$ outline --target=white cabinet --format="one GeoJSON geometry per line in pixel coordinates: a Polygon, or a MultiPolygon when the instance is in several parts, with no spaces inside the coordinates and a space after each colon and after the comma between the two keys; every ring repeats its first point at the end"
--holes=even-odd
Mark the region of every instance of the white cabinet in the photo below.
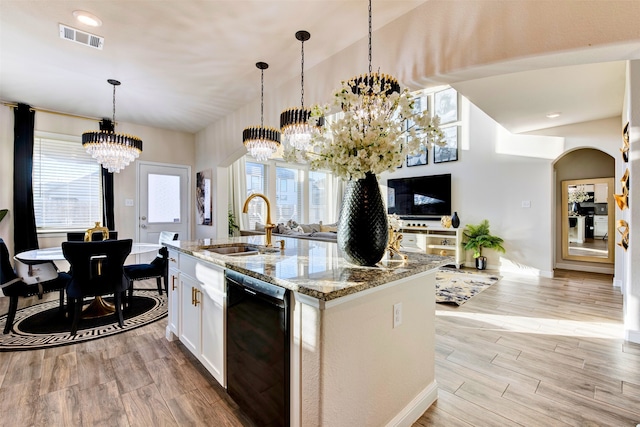
{"type": "Polygon", "coordinates": [[[170,265],[170,289],[169,320],[167,328],[167,335],[170,339],[171,333],[175,334],[185,346],[203,365],[221,385],[225,386],[224,366],[225,356],[225,286],[224,269],[213,264],[201,261],[190,255],[178,253],[178,265],[174,267],[170,265]],[[177,283],[176,289],[172,286],[177,283]]]}
{"type": "Polygon", "coordinates": [[[429,226],[427,227],[406,228],[402,230],[403,234],[402,246],[409,249],[419,250],[429,254],[452,256],[455,258],[455,264],[458,269],[464,264],[464,251],[462,247],[463,228],[445,228],[437,226],[429,226]]]}
{"type": "Polygon", "coordinates": [[[179,331],[178,329],[179,321],[178,317],[179,313],[180,295],[179,290],[179,279],[178,252],[170,250],[168,262],[169,266],[168,301],[169,306],[168,315],[168,321],[167,332],[179,337],[179,331]]]}
{"type": "Polygon", "coordinates": [[[608,215],[594,215],[594,237],[599,238],[603,238],[607,235],[608,231],[608,215]]]}
{"type": "Polygon", "coordinates": [[[608,187],[606,183],[597,183],[599,184],[595,184],[594,201],[596,203],[607,203],[608,193],[608,187]]]}

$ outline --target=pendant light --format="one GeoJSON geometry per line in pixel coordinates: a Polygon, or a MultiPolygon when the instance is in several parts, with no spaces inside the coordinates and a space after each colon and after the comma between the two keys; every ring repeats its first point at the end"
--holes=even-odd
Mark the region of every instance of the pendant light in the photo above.
{"type": "Polygon", "coordinates": [[[270,158],[277,150],[280,145],[280,132],[276,129],[269,127],[264,127],[264,117],[263,113],[264,107],[264,70],[268,68],[268,64],[264,62],[257,62],[256,67],[261,70],[261,122],[260,126],[256,126],[248,127],[243,130],[243,142],[250,154],[258,161],[264,161],[270,158]]]}
{"type": "Polygon", "coordinates": [[[306,31],[302,30],[295,33],[295,38],[301,42],[301,106],[288,109],[282,112],[280,116],[280,126],[284,142],[289,144],[293,148],[299,150],[306,150],[312,137],[313,133],[319,131],[324,122],[324,118],[320,118],[315,126],[308,123],[311,114],[311,110],[304,107],[304,42],[310,40],[310,33],[306,31]]]}
{"type": "Polygon", "coordinates": [[[369,0],[368,5],[368,73],[366,74],[354,77],[347,82],[353,94],[358,95],[359,101],[355,113],[359,115],[371,117],[376,116],[383,117],[396,107],[389,102],[388,96],[394,93],[399,93],[401,89],[399,84],[396,78],[392,76],[372,71],[372,0],[369,0]],[[380,89],[376,89],[379,85],[380,89]]]}
{"type": "Polygon", "coordinates": [[[82,145],[91,156],[96,159],[99,164],[110,172],[118,173],[138,157],[142,150],[142,140],[136,136],[124,134],[115,133],[115,98],[116,86],[122,84],[118,81],[110,78],[107,82],[113,86],[113,112],[112,123],[114,128],[109,130],[91,131],[82,134],[82,145]]]}

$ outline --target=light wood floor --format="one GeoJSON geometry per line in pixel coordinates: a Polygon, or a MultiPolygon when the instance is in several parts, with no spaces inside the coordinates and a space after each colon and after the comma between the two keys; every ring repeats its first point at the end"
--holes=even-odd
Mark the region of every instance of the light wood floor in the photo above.
{"type": "MultiPolygon", "coordinates": [[[[419,426],[634,426],[640,422],[640,346],[626,343],[622,338],[622,297],[611,285],[612,277],[605,275],[559,271],[554,279],[508,276],[461,307],[436,305],[436,376],[439,386],[439,399],[414,425],[419,426]]],[[[225,393],[180,343],[165,341],[164,321],[112,337],[81,344],[39,351],[0,353],[0,426],[104,426],[168,426],[172,425],[245,426],[251,425],[225,393]]],[[[0,298],[0,312],[6,312],[7,298],[0,298]]]]}

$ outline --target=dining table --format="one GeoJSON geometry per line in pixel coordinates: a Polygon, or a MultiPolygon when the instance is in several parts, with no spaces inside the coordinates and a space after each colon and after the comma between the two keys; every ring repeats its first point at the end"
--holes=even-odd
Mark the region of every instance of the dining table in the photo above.
{"type": "MultiPolygon", "coordinates": [[[[26,271],[21,273],[19,266],[17,269],[20,276],[28,277],[37,271],[40,276],[37,280],[42,281],[50,280],[56,277],[57,271],[52,271],[48,273],[43,269],[37,269],[38,264],[48,263],[58,261],[66,261],[61,246],[29,250],[16,254],[14,258],[22,263],[26,271]],[[53,277],[46,277],[46,274],[51,274],[53,277]]],[[[114,313],[115,307],[111,304],[107,302],[100,296],[96,296],[87,307],[83,308],[82,317],[87,319],[105,316],[114,313]]],[[[131,251],[129,255],[137,255],[156,251],[160,249],[163,245],[151,243],[133,243],[131,251]]]]}

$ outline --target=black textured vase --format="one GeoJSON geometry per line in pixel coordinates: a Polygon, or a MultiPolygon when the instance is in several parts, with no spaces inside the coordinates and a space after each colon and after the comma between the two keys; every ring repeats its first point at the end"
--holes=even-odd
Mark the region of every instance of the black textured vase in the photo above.
{"type": "Polygon", "coordinates": [[[451,218],[451,224],[453,228],[458,228],[460,224],[460,220],[457,214],[457,212],[454,212],[452,217],[451,218]]]}
{"type": "Polygon", "coordinates": [[[385,208],[376,176],[371,173],[367,173],[364,179],[349,181],[345,192],[337,230],[337,243],[345,258],[351,263],[364,266],[372,266],[382,259],[388,243],[388,222],[385,208]]]}

